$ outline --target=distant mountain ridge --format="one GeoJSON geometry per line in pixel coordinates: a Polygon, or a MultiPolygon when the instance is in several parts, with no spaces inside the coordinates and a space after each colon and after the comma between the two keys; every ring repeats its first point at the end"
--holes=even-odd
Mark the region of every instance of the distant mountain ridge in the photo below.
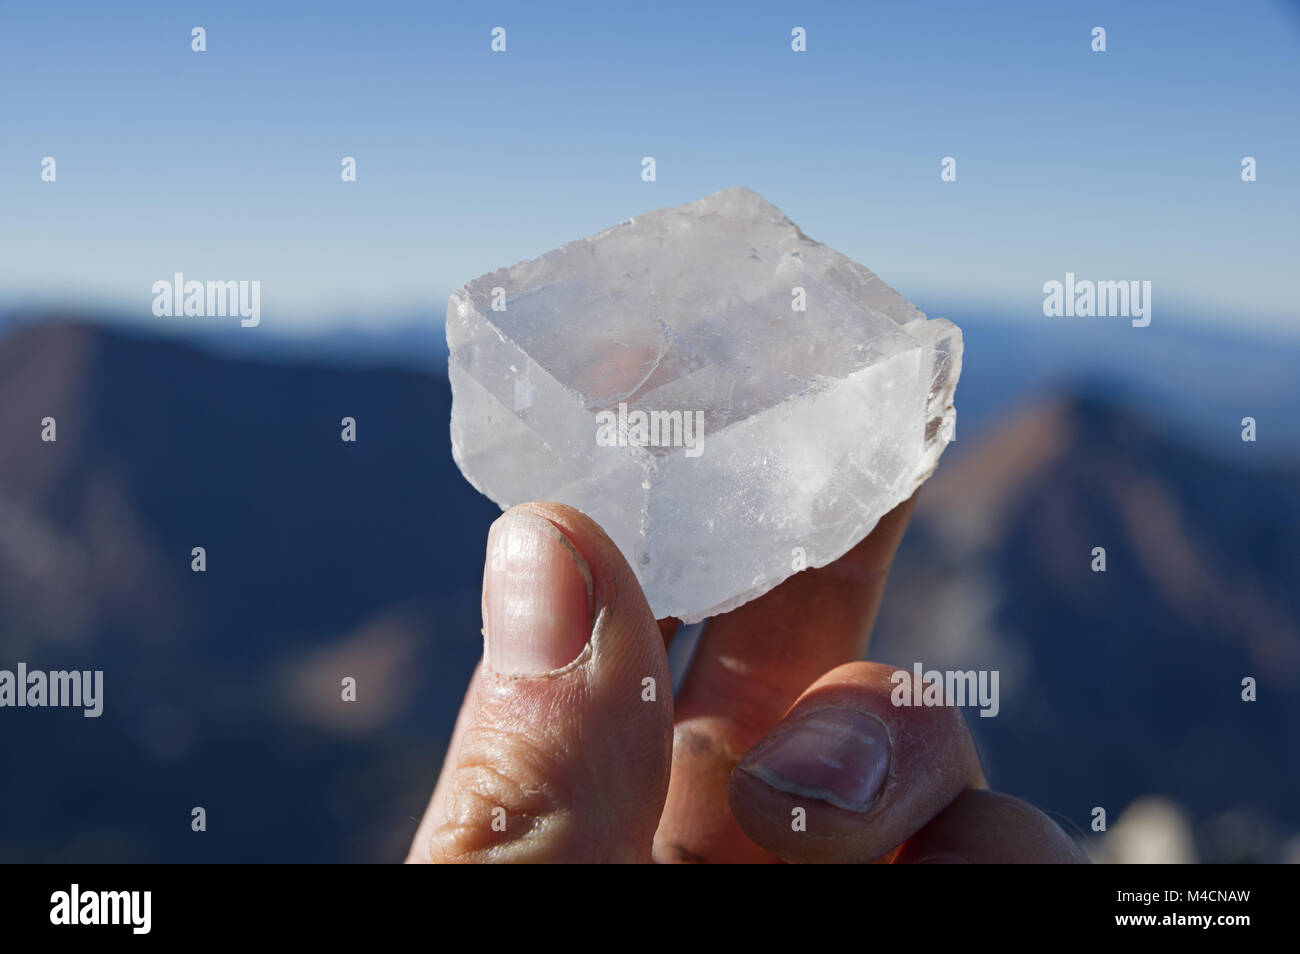
{"type": "MultiPolygon", "coordinates": [[[[1300,467],[1235,465],[1186,448],[1141,414],[1105,403],[1062,396],[1027,408],[978,445],[957,449],[926,488],[890,579],[872,656],[906,664],[916,659],[938,668],[1000,668],[1004,719],[971,719],[993,783],[1054,809],[1086,829],[1094,806],[1117,808],[1146,793],[1171,795],[1210,832],[1209,820],[1237,812],[1253,824],[1292,835],[1300,828],[1300,763],[1294,758],[1300,727],[1300,467]],[[1242,702],[1242,678],[1258,682],[1258,702],[1242,702]],[[1105,548],[1106,570],[1093,572],[1095,547],[1105,548]]],[[[1237,850],[1204,843],[1200,849],[1208,860],[1234,860],[1237,850]]]]}
{"type": "MultiPolygon", "coordinates": [[[[1014,406],[1068,381],[1073,396],[1092,396],[1109,403],[1143,408],[1185,440],[1218,455],[1231,452],[1242,417],[1253,416],[1258,422],[1259,440],[1251,449],[1256,457],[1280,461],[1300,459],[1300,389],[1295,386],[1295,368],[1300,366],[1300,340],[1239,335],[1188,324],[1164,313],[1148,328],[1032,315],[1009,321],[1008,313],[939,309],[929,313],[950,316],[963,327],[966,355],[959,397],[959,426],[964,434],[973,433],[1014,406]]],[[[310,334],[290,329],[268,314],[257,329],[242,329],[210,319],[159,319],[145,323],[109,313],[94,315],[94,326],[138,338],[181,342],[231,357],[346,366],[400,367],[441,374],[448,357],[442,321],[446,297],[433,296],[428,310],[380,320],[361,315],[310,334]]],[[[86,320],[78,311],[0,308],[0,340],[14,329],[86,320]]]]}
{"type": "MultiPolygon", "coordinates": [[[[480,652],[478,607],[485,529],[499,511],[464,482],[448,452],[449,389],[441,374],[218,356],[175,342],[66,322],[23,327],[0,339],[0,664],[105,669],[105,714],[96,721],[50,711],[0,711],[0,756],[23,769],[20,783],[0,786],[0,860],[391,860],[399,856],[428,795],[465,681],[480,652]],[[359,701],[348,709],[339,700],[340,673],[358,677],[359,701]],[[189,831],[191,806],[207,807],[211,838],[189,831]],[[56,417],[58,442],[40,442],[40,420],[56,417]],[[190,572],[192,547],[206,547],[207,573],[190,572]],[[358,442],[339,440],[343,416],[357,419],[358,442]]],[[[1239,810],[1284,834],[1300,829],[1296,620],[1300,617],[1300,481],[1294,468],[1190,450],[1148,418],[1107,402],[1061,393],[984,429],[964,430],[927,486],[893,572],[871,656],[904,665],[997,667],[1002,673],[1002,715],[972,720],[993,782],[1085,827],[1093,805],[1113,806],[1112,818],[1138,794],[1166,792],[1201,820],[1239,810]],[[1248,673],[1260,679],[1260,702],[1241,703],[1239,682],[1248,673]],[[1092,547],[1107,547],[1107,572],[1089,570],[1092,547]]]]}
{"type": "Polygon", "coordinates": [[[163,858],[187,860],[376,858],[399,851],[403,822],[427,800],[443,738],[480,648],[477,596],[486,528],[499,510],[461,479],[449,452],[450,392],[437,377],[399,369],[363,370],[223,358],[174,342],[67,324],[25,327],[0,342],[0,658],[45,667],[104,668],[106,705],[98,721],[14,709],[0,714],[0,750],[33,768],[29,783],[0,793],[0,858],[163,858]],[[226,835],[197,842],[188,830],[189,805],[204,804],[226,835]],[[346,660],[361,684],[356,705],[340,713],[338,673],[329,659],[346,660]],[[40,442],[40,421],[57,419],[57,443],[40,442]],[[207,572],[191,573],[191,549],[206,548],[207,572]],[[357,443],[340,440],[344,415],[357,420],[357,443]],[[97,850],[91,831],[105,832],[105,847],[97,850]]]}

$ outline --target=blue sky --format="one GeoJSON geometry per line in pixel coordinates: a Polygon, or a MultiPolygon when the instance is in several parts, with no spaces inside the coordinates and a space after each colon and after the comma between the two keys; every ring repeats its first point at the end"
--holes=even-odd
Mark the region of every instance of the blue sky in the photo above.
{"type": "Polygon", "coordinates": [[[1042,323],[1042,284],[1072,271],[1083,278],[1151,280],[1155,318],[1263,335],[1298,335],[1292,279],[1300,256],[1300,16],[1294,3],[1094,3],[594,4],[590,5],[323,3],[4,4],[0,15],[0,302],[59,301],[112,310],[148,324],[153,281],[171,277],[261,280],[264,329],[305,330],[442,315],[448,292],[471,278],[656,207],[678,204],[731,185],[748,185],[784,209],[807,233],[864,263],[925,309],[960,320],[964,311],[1042,323]],[[357,158],[358,182],[340,182],[341,157],[357,158]],[[1258,182],[1240,181],[1241,157],[1257,158],[1258,182]],[[40,181],[41,157],[56,157],[58,182],[40,181]],[[190,51],[191,27],[207,29],[207,53],[190,51]],[[492,27],[507,28],[507,52],[490,52],[492,27]],[[940,182],[942,157],[957,158],[957,182],[940,182]],[[807,53],[790,50],[791,27],[807,29],[807,53]],[[1092,27],[1106,27],[1108,52],[1090,50],[1092,27]],[[656,157],[657,182],[641,181],[641,157],[656,157]]]}

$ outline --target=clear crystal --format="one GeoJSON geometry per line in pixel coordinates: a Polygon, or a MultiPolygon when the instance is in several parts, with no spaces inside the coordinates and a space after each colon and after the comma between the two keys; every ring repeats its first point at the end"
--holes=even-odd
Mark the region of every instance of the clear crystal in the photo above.
{"type": "Polygon", "coordinates": [[[579,508],[603,526],[637,574],[656,616],[692,622],[729,610],[766,592],[801,568],[826,565],[846,552],[930,475],[954,430],[953,397],[963,353],[959,328],[942,319],[929,319],[864,267],[806,236],[777,209],[749,189],[737,187],[685,205],[651,212],[533,259],[476,278],[450,296],[446,320],[453,402],[451,429],[454,458],[469,481],[503,508],[525,501],[553,500],[579,508]],[[691,431],[664,427],[655,446],[636,425],[636,412],[702,414],[703,438],[690,447],[691,431]]]}

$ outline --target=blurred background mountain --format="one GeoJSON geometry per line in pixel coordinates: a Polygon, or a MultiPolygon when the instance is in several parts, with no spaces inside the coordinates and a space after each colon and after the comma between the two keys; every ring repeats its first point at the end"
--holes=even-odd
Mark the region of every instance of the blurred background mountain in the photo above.
{"type": "MultiPolygon", "coordinates": [[[[445,353],[433,322],[365,341],[316,339],[311,346],[237,346],[250,338],[196,332],[191,342],[133,332],[73,315],[0,317],[0,667],[104,669],[105,710],[98,720],[72,710],[6,709],[0,722],[6,781],[0,787],[0,859],[7,861],[398,860],[427,801],[465,683],[480,652],[479,589],[485,531],[498,509],[464,482],[450,457],[445,353]],[[342,676],[358,678],[358,702],[340,702],[342,676]],[[56,417],[58,442],[40,442],[40,420],[56,417]],[[190,572],[192,547],[206,547],[207,573],[190,572]],[[207,809],[207,833],[190,832],[192,807],[207,809]],[[357,419],[357,443],[339,440],[343,416],[357,419]]],[[[1300,821],[1300,442],[1296,438],[1296,346],[1086,324],[1033,332],[959,317],[968,338],[956,441],[927,487],[898,557],[870,656],[906,667],[999,669],[1002,712],[994,719],[971,718],[992,783],[1049,811],[1104,860],[1284,860],[1295,855],[1300,821]],[[1257,417],[1259,441],[1242,442],[1240,419],[1257,417]],[[1259,702],[1241,702],[1243,677],[1257,679],[1259,702]],[[1088,830],[1096,806],[1106,808],[1109,832],[1088,830]],[[1107,572],[1091,572],[1093,547],[1106,547],[1107,572]]]]}

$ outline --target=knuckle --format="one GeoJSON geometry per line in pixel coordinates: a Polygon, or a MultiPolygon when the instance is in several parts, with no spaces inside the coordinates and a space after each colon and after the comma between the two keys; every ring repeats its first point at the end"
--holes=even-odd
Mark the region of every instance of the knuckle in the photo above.
{"type": "Polygon", "coordinates": [[[463,738],[457,756],[457,764],[448,785],[445,809],[446,823],[433,833],[430,844],[431,857],[441,861],[482,861],[506,852],[525,852],[541,831],[564,826],[571,812],[572,800],[563,784],[558,765],[535,740],[523,734],[495,729],[470,729],[463,738]]]}
{"type": "Polygon", "coordinates": [[[700,674],[701,696],[711,700],[713,714],[724,722],[728,729],[725,734],[737,752],[742,753],[761,738],[780,720],[793,700],[784,686],[770,684],[758,673],[721,666],[714,666],[700,674]]]}

